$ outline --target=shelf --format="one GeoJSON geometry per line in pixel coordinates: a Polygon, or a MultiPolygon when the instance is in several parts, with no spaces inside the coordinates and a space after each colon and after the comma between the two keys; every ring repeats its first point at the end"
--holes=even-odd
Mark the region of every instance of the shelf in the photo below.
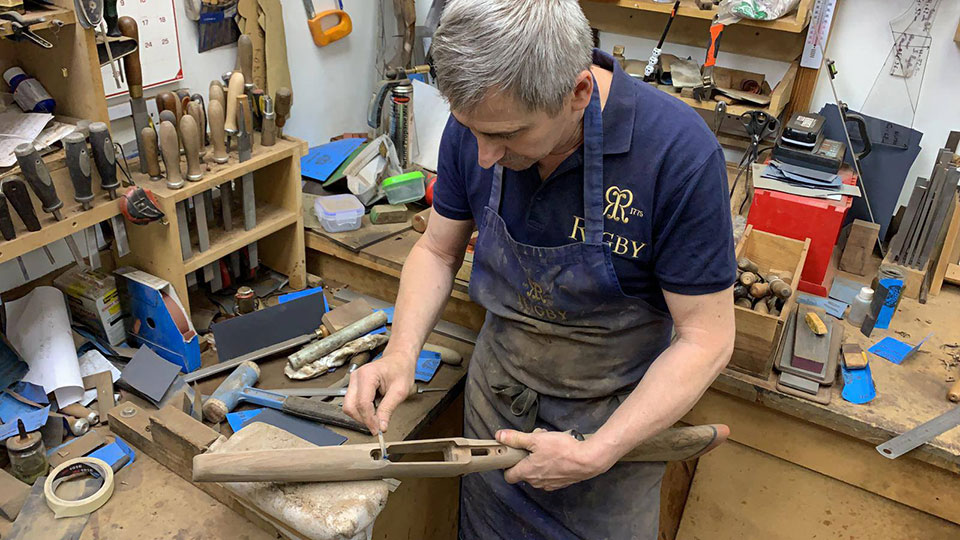
{"type": "MultiPolygon", "coordinates": [[[[61,21],[63,26],[76,24],[76,15],[72,10],[58,7],[50,7],[43,9],[38,9],[30,10],[21,14],[32,31],[36,31],[53,28],[56,31],[56,26],[53,22],[54,19],[61,21]],[[35,22],[42,18],[46,20],[42,22],[35,22]]],[[[0,24],[0,37],[7,37],[13,35],[12,25],[10,21],[2,21],[0,24]]]]}
{"type": "MultiPolygon", "coordinates": [[[[11,205],[7,205],[14,222],[14,227],[17,235],[15,239],[7,241],[0,239],[0,264],[46,245],[62,239],[71,234],[81,232],[87,228],[121,214],[118,200],[110,200],[107,193],[98,189],[101,183],[94,169],[93,185],[95,198],[92,202],[93,207],[89,210],[84,211],[81,205],[73,200],[74,191],[67,168],[62,167],[50,170],[59,197],[64,204],[61,210],[63,221],[56,221],[52,215],[43,212],[38,200],[34,193],[30,190],[35,212],[41,224],[40,231],[28,232],[11,205]]],[[[118,194],[123,192],[126,188],[120,187],[118,194]]]]}
{"type": "Polygon", "coordinates": [[[234,228],[230,231],[226,231],[219,227],[210,229],[210,250],[199,253],[195,244],[193,256],[183,262],[185,273],[193,272],[230,254],[283,228],[297,223],[299,216],[294,212],[276,207],[258,205],[257,212],[257,226],[247,232],[242,225],[242,215],[234,215],[234,228]]]}
{"type": "MultiPolygon", "coordinates": [[[[307,148],[306,142],[298,139],[278,139],[273,147],[264,147],[259,144],[260,134],[254,132],[254,146],[250,160],[240,163],[235,149],[228,153],[229,161],[224,164],[217,164],[212,161],[213,149],[209,145],[201,166],[204,168],[204,177],[197,182],[185,181],[181,189],[171,189],[167,187],[165,180],[151,181],[148,175],[139,172],[139,162],[135,160],[130,161],[134,183],[150,190],[159,198],[172,200],[178,202],[211,189],[227,181],[237,179],[249,172],[253,172],[292,156],[298,158],[306,154],[307,148]]],[[[187,169],[185,157],[181,156],[180,163],[181,171],[185,173],[187,169]]]]}
{"type": "MultiPolygon", "coordinates": [[[[788,104],[790,100],[795,79],[800,65],[794,62],[771,93],[771,103],[765,107],[749,104],[732,104],[727,106],[726,114],[731,117],[737,117],[748,111],[759,110],[778,118],[788,104]]],[[[666,93],[682,101],[696,110],[711,113],[715,113],[717,101],[698,101],[693,98],[686,97],[674,92],[662,90],[666,93]]]]}
{"type": "MultiPolygon", "coordinates": [[[[797,10],[773,21],[761,21],[749,19],[742,19],[736,23],[737,25],[750,26],[791,33],[799,33],[805,30],[809,21],[810,6],[813,0],[801,0],[797,10]]],[[[613,5],[625,8],[648,12],[668,14],[672,11],[674,2],[658,3],[648,0],[608,0],[604,1],[582,0],[582,3],[595,3],[613,5]]],[[[716,8],[708,10],[702,10],[698,8],[694,0],[683,0],[676,16],[695,19],[712,20],[717,12],[716,8]]]]}

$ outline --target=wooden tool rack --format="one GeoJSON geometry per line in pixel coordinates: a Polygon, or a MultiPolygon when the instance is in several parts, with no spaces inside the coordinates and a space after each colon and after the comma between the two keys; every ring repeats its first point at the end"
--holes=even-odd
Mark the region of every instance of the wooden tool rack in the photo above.
{"type": "MultiPolygon", "coordinates": [[[[259,259],[268,267],[287,276],[294,290],[306,287],[305,253],[301,207],[301,186],[300,159],[308,151],[305,141],[286,136],[273,146],[265,147],[260,144],[259,133],[254,133],[252,158],[242,163],[238,162],[237,151],[230,152],[227,164],[217,164],[212,161],[213,150],[209,146],[203,163],[204,177],[196,182],[186,181],[181,189],[169,189],[164,180],[152,181],[135,166],[133,176],[135,183],[152,191],[169,223],[154,222],[144,226],[128,225],[127,230],[132,252],[125,262],[172,283],[188,314],[190,310],[187,289],[187,275],[221,259],[258,240],[259,259]],[[233,211],[233,230],[210,227],[210,248],[200,253],[194,238],[192,256],[184,260],[181,250],[180,228],[187,226],[177,220],[176,204],[235,179],[253,172],[257,210],[256,227],[244,231],[242,211],[233,211]]],[[[181,169],[186,171],[185,158],[181,156],[181,169]]]]}
{"type": "MultiPolygon", "coordinates": [[[[761,21],[746,19],[725,27],[721,41],[719,57],[722,64],[723,53],[734,53],[792,63],[783,78],[772,91],[770,105],[764,107],[747,104],[735,104],[728,107],[726,113],[727,117],[736,117],[747,111],[760,110],[777,117],[788,117],[792,112],[806,110],[810,105],[819,70],[801,67],[799,63],[811,18],[810,13],[814,0],[800,0],[797,10],[777,20],[761,21]]],[[[656,3],[649,0],[581,0],[581,5],[593,28],[603,31],[657,40],[663,31],[674,3],[656,3]]],[[[708,29],[717,9],[700,10],[693,0],[683,0],[667,37],[667,42],[706,48],[709,36],[708,29]]],[[[700,101],[671,93],[675,97],[692,107],[708,119],[713,119],[716,101],[700,101]]],[[[724,145],[745,147],[745,139],[739,136],[733,137],[721,133],[718,138],[724,145]]],[[[664,53],[670,53],[669,46],[664,46],[664,53]]],[[[646,58],[646,52],[640,56],[646,58]]]]}
{"type": "MultiPolygon", "coordinates": [[[[26,41],[14,41],[9,38],[14,34],[9,21],[0,22],[0,73],[13,66],[21,66],[24,71],[38,80],[56,101],[57,119],[72,123],[79,119],[109,122],[93,30],[85,29],[78,24],[71,0],[54,0],[56,6],[28,11],[22,14],[26,21],[45,20],[30,28],[55,45],[52,49],[45,49],[26,41]]],[[[36,197],[31,194],[35,212],[41,224],[40,231],[28,232],[14,210],[10,208],[17,238],[7,241],[0,241],[0,264],[119,215],[119,206],[108,198],[106,193],[96,190],[91,210],[84,211],[73,199],[73,188],[65,165],[63,149],[43,156],[64,206],[61,210],[65,220],[57,222],[52,215],[45,213],[36,197]]],[[[0,173],[0,178],[19,173],[19,167],[15,166],[0,173]]],[[[94,186],[99,186],[99,178],[93,166],[94,186]]]]}

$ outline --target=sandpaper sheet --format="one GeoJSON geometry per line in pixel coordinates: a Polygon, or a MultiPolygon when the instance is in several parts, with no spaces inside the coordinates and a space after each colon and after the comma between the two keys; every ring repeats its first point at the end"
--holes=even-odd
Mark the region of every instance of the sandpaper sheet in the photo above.
{"type": "Polygon", "coordinates": [[[211,328],[216,341],[220,362],[227,361],[259,349],[299,336],[312,332],[321,326],[325,308],[323,294],[309,295],[237,317],[213,324],[211,328]]]}
{"type": "Polygon", "coordinates": [[[180,371],[180,367],[164,359],[144,344],[137,352],[122,372],[120,381],[157,405],[162,399],[180,371]]]}

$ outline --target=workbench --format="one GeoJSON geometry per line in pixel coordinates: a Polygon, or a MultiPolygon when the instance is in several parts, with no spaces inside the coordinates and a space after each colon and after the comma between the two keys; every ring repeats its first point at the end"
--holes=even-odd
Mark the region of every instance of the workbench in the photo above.
{"type": "MultiPolygon", "coordinates": [[[[960,429],[952,430],[898,460],[887,460],[873,447],[954,407],[946,398],[950,378],[960,376],[954,354],[960,353],[956,319],[960,302],[960,289],[949,286],[925,305],[904,298],[888,330],[875,330],[869,339],[844,321],[846,341],[857,341],[864,349],[888,335],[913,344],[934,332],[916,356],[899,366],[870,354],[870,361],[878,395],[870,404],[856,405],[842,400],[840,380],[833,387],[829,406],[777,392],[774,377],[763,380],[728,369],[724,371],[693,410],[682,420],[688,424],[725,423],[731,427],[731,441],[696,462],[671,464],[663,484],[660,539],[669,540],[767,538],[806,540],[811,538],[960,539],[960,495],[960,429]]],[[[307,264],[310,273],[350,283],[351,288],[393,302],[403,261],[420,234],[402,227],[391,234],[375,235],[351,246],[341,236],[306,230],[307,264]]],[[[482,322],[483,310],[469,302],[466,286],[470,275],[466,264],[459,274],[443,319],[473,328],[482,322]]],[[[841,276],[864,282],[866,278],[838,272],[841,276]]],[[[384,515],[377,526],[386,526],[384,515]]]]}

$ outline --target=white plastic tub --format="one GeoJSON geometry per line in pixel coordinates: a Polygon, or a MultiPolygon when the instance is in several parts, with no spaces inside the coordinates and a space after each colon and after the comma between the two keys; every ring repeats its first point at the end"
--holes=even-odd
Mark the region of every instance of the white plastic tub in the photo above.
{"type": "Polygon", "coordinates": [[[357,197],[351,194],[338,194],[340,195],[320,196],[315,201],[314,210],[324,230],[331,233],[350,231],[360,228],[365,209],[357,197]]]}

